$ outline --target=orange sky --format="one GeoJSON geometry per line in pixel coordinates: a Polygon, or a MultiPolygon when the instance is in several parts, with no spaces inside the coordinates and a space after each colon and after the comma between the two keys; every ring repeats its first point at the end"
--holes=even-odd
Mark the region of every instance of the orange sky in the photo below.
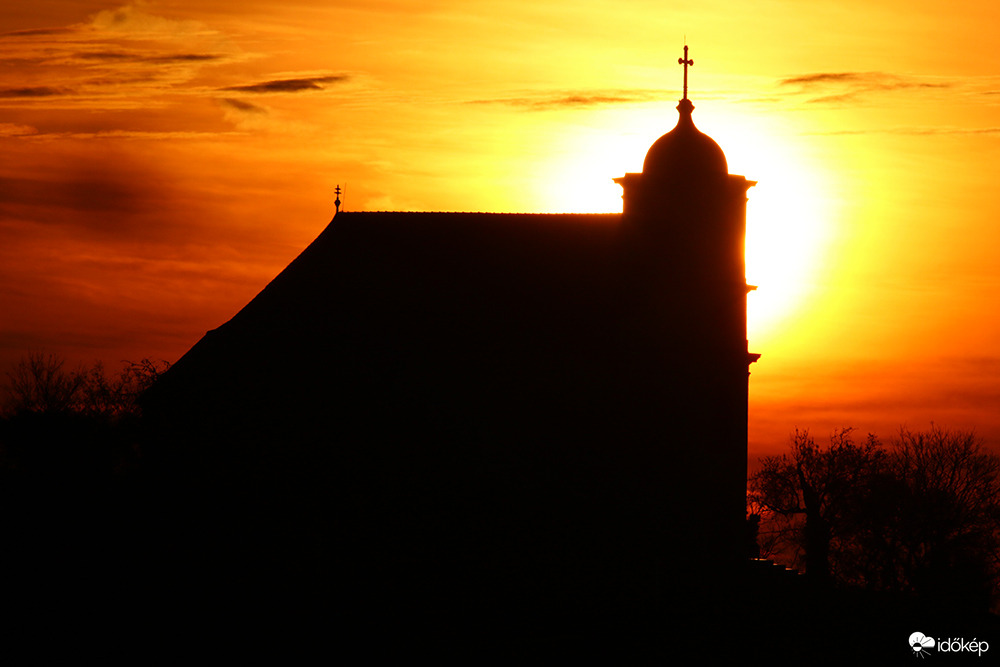
{"type": "Polygon", "coordinates": [[[618,211],[621,191],[610,179],[640,169],[647,146],[675,123],[682,74],[676,63],[686,36],[695,64],[689,75],[696,123],[725,149],[732,171],[760,182],[749,194],[748,279],[761,288],[749,296],[751,349],[764,355],[751,374],[750,455],[780,450],[796,426],[821,436],[842,425],[890,437],[899,426],[973,428],[1000,449],[1000,222],[1000,49],[995,46],[1000,6],[992,0],[961,3],[840,0],[676,3],[640,2],[399,0],[286,2],[187,0],[131,3],[43,0],[0,8],[0,369],[30,350],[53,351],[79,363],[150,357],[176,360],[207,330],[225,322],[321,231],[333,214],[333,186],[346,186],[345,208],[356,210],[618,211]]]}

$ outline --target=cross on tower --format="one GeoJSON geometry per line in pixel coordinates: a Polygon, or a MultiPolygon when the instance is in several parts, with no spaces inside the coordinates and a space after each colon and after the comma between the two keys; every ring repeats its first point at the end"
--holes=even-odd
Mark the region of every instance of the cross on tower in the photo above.
{"type": "Polygon", "coordinates": [[[687,100],[688,78],[688,66],[693,66],[694,63],[693,59],[688,59],[688,46],[684,44],[684,57],[678,59],[678,64],[682,64],[684,67],[683,92],[683,99],[687,100]]]}
{"type": "Polygon", "coordinates": [[[340,196],[341,192],[342,192],[341,188],[338,183],[335,189],[336,198],[335,201],[336,212],[339,212],[339,208],[341,203],[340,196]]]}

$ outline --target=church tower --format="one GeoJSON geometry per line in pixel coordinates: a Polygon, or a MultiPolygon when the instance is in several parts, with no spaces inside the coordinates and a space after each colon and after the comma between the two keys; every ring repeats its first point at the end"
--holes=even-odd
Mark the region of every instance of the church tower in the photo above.
{"type": "Polygon", "coordinates": [[[662,500],[670,525],[667,544],[678,534],[694,535],[700,544],[688,554],[709,566],[738,571],[738,551],[745,524],[745,490],[749,364],[760,356],[747,352],[746,295],[755,288],[746,284],[744,252],[747,192],[756,182],[728,173],[727,159],[717,142],[696,128],[692,118],[694,106],[687,96],[687,68],[693,64],[686,45],[679,63],[684,66],[684,94],[677,107],[679,115],[676,126],[653,143],[645,156],[642,173],[628,173],[614,181],[623,187],[622,229],[628,259],[634,275],[632,283],[648,320],[635,325],[663,341],[670,359],[658,366],[668,371],[671,380],[653,389],[661,405],[666,448],[664,463],[671,489],[662,500]]]}

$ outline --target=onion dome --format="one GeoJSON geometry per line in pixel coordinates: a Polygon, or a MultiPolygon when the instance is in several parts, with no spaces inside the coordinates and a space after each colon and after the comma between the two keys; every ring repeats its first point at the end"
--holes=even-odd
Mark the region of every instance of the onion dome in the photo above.
{"type": "Polygon", "coordinates": [[[728,165],[723,151],[713,139],[696,128],[691,117],[694,106],[686,97],[678,103],[679,118],[675,127],[655,141],[647,152],[643,165],[643,175],[657,179],[685,175],[689,176],[720,175],[728,174],[728,165]]]}

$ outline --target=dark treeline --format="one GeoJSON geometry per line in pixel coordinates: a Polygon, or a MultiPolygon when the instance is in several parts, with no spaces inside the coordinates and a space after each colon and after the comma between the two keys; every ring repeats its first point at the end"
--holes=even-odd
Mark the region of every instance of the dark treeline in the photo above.
{"type": "Polygon", "coordinates": [[[144,359],[138,362],[124,362],[118,373],[108,372],[100,361],[89,367],[67,368],[66,361],[52,354],[32,353],[22,358],[6,376],[5,395],[0,398],[0,465],[7,480],[59,480],[63,483],[103,477],[121,477],[123,473],[138,466],[141,450],[139,397],[170,364],[144,359]]]}
{"type": "MultiPolygon", "coordinates": [[[[887,443],[873,436],[858,439],[849,428],[835,433],[827,445],[820,445],[806,432],[795,433],[788,454],[764,458],[748,485],[748,525],[758,527],[747,552],[788,563],[807,572],[804,577],[753,580],[735,626],[748,637],[773,636],[769,651],[782,641],[787,654],[813,650],[846,619],[854,619],[854,635],[918,602],[920,608],[888,630],[878,630],[869,641],[894,656],[895,634],[935,630],[923,609],[934,609],[960,621],[948,627],[972,636],[971,615],[996,607],[1000,560],[1000,462],[972,433],[934,429],[924,432],[904,431],[887,443]]],[[[177,521],[202,516],[203,528],[213,529],[216,515],[196,506],[177,512],[177,481],[159,469],[147,450],[140,395],[157,381],[167,364],[142,360],[109,372],[103,365],[72,369],[53,355],[32,354],[8,372],[0,416],[0,531],[5,610],[26,618],[48,616],[54,609],[77,622],[107,622],[94,614],[95,605],[116,609],[112,618],[138,628],[179,622],[197,612],[202,619],[239,615],[239,606],[206,610],[202,593],[215,584],[210,578],[191,580],[192,571],[178,567],[178,557],[204,546],[182,542],[195,532],[178,529],[177,521]]],[[[263,582],[282,585],[298,562],[285,560],[246,583],[261,592],[263,582]]],[[[323,604],[335,610],[338,600],[322,598],[323,604]]],[[[234,517],[220,515],[218,529],[234,517]]]]}
{"type": "Polygon", "coordinates": [[[155,362],[147,358],[137,362],[125,361],[119,373],[109,373],[100,361],[91,366],[68,369],[64,360],[52,354],[36,352],[25,355],[7,374],[7,390],[0,407],[7,418],[29,414],[38,415],[77,414],[107,420],[138,415],[138,398],[170,365],[164,361],[155,362]]]}
{"type": "Polygon", "coordinates": [[[887,444],[872,434],[857,441],[851,428],[833,433],[827,446],[819,445],[807,431],[796,431],[788,454],[762,458],[760,469],[749,478],[748,503],[751,521],[759,522],[758,543],[762,554],[804,570],[807,580],[818,586],[842,586],[897,595],[939,607],[965,611],[996,610],[1000,580],[1000,457],[987,450],[974,433],[933,428],[922,433],[903,430],[887,444]]]}
{"type": "Polygon", "coordinates": [[[71,369],[64,360],[51,354],[31,353],[6,373],[0,408],[0,554],[3,619],[29,627],[46,627],[62,636],[74,628],[115,625],[124,639],[123,619],[133,619],[138,626],[145,622],[141,610],[157,573],[165,564],[157,543],[162,537],[162,510],[143,455],[139,397],[168,365],[164,362],[124,362],[119,371],[109,371],[101,364],[71,369]]]}

